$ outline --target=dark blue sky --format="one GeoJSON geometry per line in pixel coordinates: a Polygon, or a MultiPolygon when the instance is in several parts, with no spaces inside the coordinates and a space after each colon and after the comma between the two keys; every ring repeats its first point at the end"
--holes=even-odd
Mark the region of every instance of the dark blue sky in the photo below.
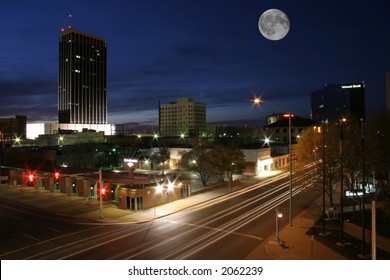
{"type": "Polygon", "coordinates": [[[310,93],[323,87],[324,83],[344,83],[366,81],[366,107],[369,113],[385,107],[385,72],[390,69],[390,1],[386,0],[316,0],[275,1],[265,0],[109,0],[67,0],[2,1],[0,15],[0,117],[13,117],[17,115],[27,115],[29,121],[57,121],[57,87],[59,30],[71,24],[67,14],[72,13],[71,25],[79,30],[105,37],[108,41],[108,110],[110,123],[128,123],[157,124],[158,116],[157,106],[159,100],[163,103],[173,102],[180,97],[192,97],[197,101],[207,103],[207,122],[219,122],[233,120],[263,118],[267,113],[278,112],[277,108],[268,103],[263,104],[261,108],[251,106],[253,95],[260,95],[292,113],[306,117],[310,115],[310,93]],[[263,12],[271,8],[281,9],[288,15],[291,25],[289,34],[281,41],[269,41],[262,36],[258,29],[258,19],[263,12]]]}

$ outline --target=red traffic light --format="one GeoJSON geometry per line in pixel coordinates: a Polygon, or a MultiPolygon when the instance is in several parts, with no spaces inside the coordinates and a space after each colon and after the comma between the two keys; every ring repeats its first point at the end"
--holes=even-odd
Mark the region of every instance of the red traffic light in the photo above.
{"type": "Polygon", "coordinates": [[[33,186],[34,184],[34,175],[33,174],[29,174],[28,177],[27,185],[29,186],[33,186]]]}
{"type": "Polygon", "coordinates": [[[55,178],[58,179],[60,174],[58,173],[60,172],[55,172],[55,178]]]}

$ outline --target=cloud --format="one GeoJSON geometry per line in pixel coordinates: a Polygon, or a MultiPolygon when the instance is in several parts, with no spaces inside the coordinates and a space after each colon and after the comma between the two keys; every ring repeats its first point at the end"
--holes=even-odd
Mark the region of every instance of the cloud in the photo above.
{"type": "Polygon", "coordinates": [[[46,80],[40,80],[25,78],[21,78],[19,79],[8,80],[0,79],[0,110],[2,116],[27,115],[29,120],[51,120],[57,117],[57,100],[56,81],[46,80]]]}

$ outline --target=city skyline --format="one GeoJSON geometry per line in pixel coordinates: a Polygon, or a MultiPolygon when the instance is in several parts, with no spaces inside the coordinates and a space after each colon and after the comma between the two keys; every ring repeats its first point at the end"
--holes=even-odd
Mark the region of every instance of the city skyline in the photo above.
{"type": "Polygon", "coordinates": [[[207,105],[207,122],[234,121],[253,119],[263,120],[267,114],[278,112],[278,108],[264,104],[260,109],[250,104],[254,96],[260,96],[297,115],[310,117],[310,92],[321,89],[326,84],[365,82],[367,115],[386,106],[385,74],[389,67],[390,40],[385,36],[390,26],[390,19],[385,15],[390,6],[387,1],[381,0],[374,3],[355,3],[351,1],[296,1],[289,3],[278,1],[207,1],[168,1],[163,4],[159,1],[95,1],[62,1],[54,2],[41,0],[33,2],[4,3],[0,12],[2,19],[0,35],[3,39],[0,55],[0,117],[12,117],[16,115],[26,115],[29,121],[57,121],[58,53],[58,36],[60,30],[70,25],[79,30],[104,37],[108,42],[108,123],[128,123],[158,126],[158,102],[168,103],[182,97],[189,97],[207,105]],[[263,11],[274,7],[285,12],[290,20],[291,28],[286,37],[278,41],[270,41],[263,37],[258,29],[258,20],[263,11]]]}

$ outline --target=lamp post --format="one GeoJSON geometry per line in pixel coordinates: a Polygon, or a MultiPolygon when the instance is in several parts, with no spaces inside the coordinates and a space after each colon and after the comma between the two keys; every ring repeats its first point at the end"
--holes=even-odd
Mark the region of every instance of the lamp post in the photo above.
{"type": "MultiPolygon", "coordinates": [[[[288,123],[288,136],[289,140],[288,144],[289,154],[289,204],[290,202],[289,209],[289,225],[293,227],[292,220],[292,148],[291,150],[292,145],[291,140],[292,136],[291,133],[292,125],[291,118],[294,116],[290,113],[286,113],[282,116],[287,117],[288,117],[289,122],[288,123]]],[[[286,112],[287,111],[272,102],[268,100],[263,100],[259,97],[255,97],[253,100],[253,104],[257,105],[262,104],[260,103],[265,102],[269,103],[274,106],[278,109],[284,112],[286,112]]]]}
{"type": "Polygon", "coordinates": [[[326,174],[325,155],[325,123],[323,120],[322,125],[322,164],[323,162],[322,171],[322,178],[323,176],[322,185],[322,232],[325,236],[325,194],[326,178],[326,174]]]}
{"type": "Polygon", "coordinates": [[[365,146],[364,148],[365,143],[364,126],[364,119],[360,119],[361,123],[362,134],[361,137],[362,137],[361,144],[361,150],[362,170],[362,254],[364,257],[365,253],[365,156],[364,152],[365,146]]]}
{"type": "Polygon", "coordinates": [[[276,226],[275,237],[275,241],[278,242],[280,241],[279,236],[279,218],[280,220],[283,216],[282,212],[279,212],[278,206],[276,209],[275,218],[276,219],[275,222],[276,226]]]}
{"type": "Polygon", "coordinates": [[[289,131],[288,135],[289,139],[289,183],[290,181],[289,187],[290,197],[289,201],[290,203],[289,220],[289,224],[290,226],[294,225],[292,223],[292,152],[291,147],[292,149],[291,140],[291,119],[292,115],[289,113],[284,115],[285,117],[287,116],[289,120],[289,131]]]}

